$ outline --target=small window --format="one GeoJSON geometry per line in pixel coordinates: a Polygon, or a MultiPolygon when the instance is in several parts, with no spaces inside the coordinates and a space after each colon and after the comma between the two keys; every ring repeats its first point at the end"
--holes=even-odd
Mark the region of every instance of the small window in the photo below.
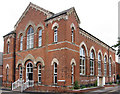
{"type": "Polygon", "coordinates": [[[54,42],[57,42],[58,41],[57,36],[57,27],[55,27],[54,30],[54,42]]]}
{"type": "Polygon", "coordinates": [[[20,65],[19,74],[19,78],[22,79],[22,67],[20,65]]]}
{"type": "Polygon", "coordinates": [[[10,51],[10,46],[8,45],[10,45],[8,41],[7,46],[7,53],[11,52],[10,51]]]}
{"type": "Polygon", "coordinates": [[[57,84],[57,63],[54,63],[54,84],[57,84]]]}
{"type": "Polygon", "coordinates": [[[71,35],[72,43],[74,42],[74,29],[73,27],[71,33],[73,34],[71,35]]]}
{"type": "Polygon", "coordinates": [[[21,36],[20,41],[20,51],[23,50],[23,36],[21,36]]]}
{"type": "Polygon", "coordinates": [[[38,68],[38,83],[41,83],[41,65],[39,65],[38,68]]]}
{"type": "Polygon", "coordinates": [[[72,63],[71,72],[71,83],[74,84],[74,63],[72,63]]]}
{"type": "Polygon", "coordinates": [[[39,33],[39,39],[38,43],[39,47],[42,46],[42,30],[40,28],[39,33]]]}

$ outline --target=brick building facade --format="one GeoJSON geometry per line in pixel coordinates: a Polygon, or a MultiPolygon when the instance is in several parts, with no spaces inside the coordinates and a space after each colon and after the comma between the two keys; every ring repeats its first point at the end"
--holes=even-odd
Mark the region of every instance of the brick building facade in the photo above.
{"type": "Polygon", "coordinates": [[[34,85],[37,85],[37,87],[42,87],[42,89],[46,89],[48,85],[49,87],[60,86],[72,87],[74,82],[77,81],[79,82],[79,85],[94,84],[95,84],[97,80],[97,86],[102,86],[106,84],[107,83],[116,81],[115,50],[94,36],[84,30],[80,27],[80,21],[78,17],[74,7],[56,14],[53,13],[38,6],[31,3],[29,5],[15,25],[15,30],[11,32],[4,36],[4,42],[3,65],[3,85],[11,85],[11,82],[13,82],[19,79],[24,79],[24,83],[28,80],[34,81],[34,85]]]}
{"type": "Polygon", "coordinates": [[[2,74],[3,66],[3,55],[1,51],[0,54],[0,86],[2,86],[2,82],[3,72],[2,74]]]}

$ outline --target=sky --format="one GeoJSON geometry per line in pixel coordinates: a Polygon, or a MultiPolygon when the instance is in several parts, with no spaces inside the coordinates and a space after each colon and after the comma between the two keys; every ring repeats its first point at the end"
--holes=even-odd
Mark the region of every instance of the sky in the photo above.
{"type": "Polygon", "coordinates": [[[111,46],[117,43],[118,37],[118,3],[120,0],[1,0],[0,3],[0,29],[1,27],[0,34],[0,52],[3,52],[3,44],[4,44],[3,40],[3,36],[11,31],[15,30],[14,29],[14,26],[19,19],[22,14],[25,10],[29,4],[30,2],[50,11],[54,13],[57,13],[70,8],[71,7],[75,7],[75,9],[79,17],[80,21],[81,21],[80,26],[82,28],[93,35],[109,45],[110,46],[111,46]]]}

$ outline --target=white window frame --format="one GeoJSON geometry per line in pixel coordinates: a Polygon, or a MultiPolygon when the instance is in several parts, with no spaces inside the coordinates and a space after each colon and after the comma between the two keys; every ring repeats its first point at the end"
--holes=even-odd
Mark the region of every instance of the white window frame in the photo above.
{"type": "Polygon", "coordinates": [[[56,26],[54,29],[54,42],[57,42],[58,40],[58,35],[57,37],[58,34],[57,33],[58,31],[56,26]]]}
{"type": "Polygon", "coordinates": [[[90,54],[90,62],[91,64],[92,62],[92,67],[90,63],[90,67],[90,75],[94,75],[94,55],[93,50],[90,54]]]}
{"type": "Polygon", "coordinates": [[[41,80],[40,81],[39,79],[41,79],[41,66],[40,64],[38,67],[38,83],[41,83],[41,80]]]}
{"type": "Polygon", "coordinates": [[[7,66],[6,71],[6,82],[8,82],[9,76],[9,68],[7,66]]]}
{"type": "Polygon", "coordinates": [[[39,47],[42,46],[42,29],[40,29],[39,32],[39,40],[38,41],[39,47]]]}
{"type": "MultiPolygon", "coordinates": [[[[30,80],[28,78],[28,74],[31,73],[32,73],[32,77],[33,76],[33,65],[30,61],[26,66],[26,81],[30,80]],[[30,65],[28,67],[28,64],[32,64],[32,68],[30,65]],[[28,70],[30,71],[27,71],[28,70]]],[[[34,78],[32,78],[32,79],[33,79],[34,78]]]]}
{"type": "Polygon", "coordinates": [[[107,57],[105,55],[104,60],[104,76],[107,76],[107,57]]]}
{"type": "Polygon", "coordinates": [[[23,50],[23,36],[21,36],[20,39],[20,51],[23,50]]]}
{"type": "Polygon", "coordinates": [[[29,49],[33,48],[34,44],[34,31],[32,27],[30,27],[27,33],[27,49],[29,49]]]}
{"type": "Polygon", "coordinates": [[[72,63],[71,72],[71,84],[74,84],[74,63],[72,63]]]}
{"type": "Polygon", "coordinates": [[[72,44],[74,41],[74,29],[73,27],[71,33],[73,34],[71,35],[72,39],[72,44]]]}
{"type": "Polygon", "coordinates": [[[83,47],[80,49],[80,75],[85,75],[85,51],[83,47]]]}
{"type": "Polygon", "coordinates": [[[22,66],[20,66],[19,73],[19,78],[22,79],[22,66]]]}
{"type": "Polygon", "coordinates": [[[55,67],[55,63],[57,66],[57,64],[58,63],[54,62],[54,84],[57,84],[57,82],[55,82],[55,81],[57,77],[57,72],[55,72],[56,69],[57,71],[57,67],[55,67]]]}
{"type": "Polygon", "coordinates": [[[112,62],[110,57],[109,60],[109,75],[111,78],[111,62],[112,62]]]}
{"type": "Polygon", "coordinates": [[[98,74],[100,77],[101,73],[101,54],[99,52],[98,57],[98,74]]]}
{"type": "Polygon", "coordinates": [[[11,52],[10,51],[10,43],[8,41],[7,46],[7,53],[11,52]]]}

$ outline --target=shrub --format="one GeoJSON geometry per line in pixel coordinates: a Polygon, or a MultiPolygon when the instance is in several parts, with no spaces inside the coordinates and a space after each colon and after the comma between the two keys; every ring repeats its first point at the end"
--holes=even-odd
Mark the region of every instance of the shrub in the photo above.
{"type": "Polygon", "coordinates": [[[112,85],[112,82],[109,82],[110,85],[112,85]]]}
{"type": "Polygon", "coordinates": [[[78,81],[75,81],[74,84],[74,89],[79,89],[78,81]]]}
{"type": "Polygon", "coordinates": [[[86,88],[86,86],[84,85],[82,85],[81,89],[86,88]]]}

